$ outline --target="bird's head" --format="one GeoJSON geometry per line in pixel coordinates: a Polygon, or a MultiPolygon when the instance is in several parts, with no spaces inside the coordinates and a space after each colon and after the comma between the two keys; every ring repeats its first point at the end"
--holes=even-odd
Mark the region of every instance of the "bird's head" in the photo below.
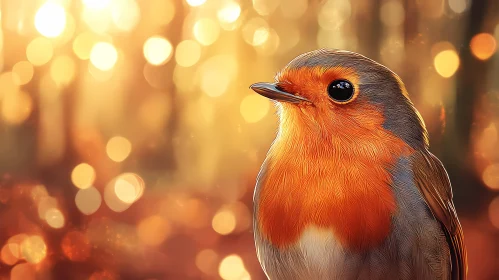
{"type": "Polygon", "coordinates": [[[409,99],[404,85],[398,76],[386,67],[368,58],[356,53],[346,51],[322,49],[303,54],[294,59],[277,74],[275,83],[257,83],[250,86],[253,90],[262,95],[278,102],[280,110],[280,135],[310,135],[314,137],[329,138],[341,137],[355,140],[355,135],[376,135],[376,131],[382,129],[389,132],[415,149],[427,147],[427,136],[423,121],[409,99]]]}

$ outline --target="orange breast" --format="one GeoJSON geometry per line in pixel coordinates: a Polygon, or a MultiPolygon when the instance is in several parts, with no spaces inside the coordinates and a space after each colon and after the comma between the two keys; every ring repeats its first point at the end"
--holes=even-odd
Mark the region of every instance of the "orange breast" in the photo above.
{"type": "MultiPolygon", "coordinates": [[[[396,209],[394,195],[390,187],[391,177],[388,170],[400,156],[410,153],[410,148],[401,140],[382,128],[383,117],[373,107],[367,107],[359,113],[359,118],[369,117],[369,125],[376,129],[366,129],[348,121],[355,121],[355,117],[347,119],[338,119],[335,126],[320,128],[331,133],[322,136],[314,132],[314,128],[301,123],[302,119],[291,116],[281,116],[281,132],[269,153],[269,159],[265,177],[261,182],[258,199],[258,224],[260,232],[273,244],[280,248],[285,248],[294,244],[308,226],[313,225],[320,228],[332,230],[336,238],[343,246],[352,250],[365,250],[378,245],[389,235],[391,228],[391,218],[396,209]]],[[[299,114],[298,111],[287,110],[286,114],[299,114]]]]}

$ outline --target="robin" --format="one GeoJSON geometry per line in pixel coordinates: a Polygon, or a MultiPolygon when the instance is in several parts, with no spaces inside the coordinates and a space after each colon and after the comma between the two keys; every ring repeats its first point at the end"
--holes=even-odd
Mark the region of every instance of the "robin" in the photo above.
{"type": "Polygon", "coordinates": [[[428,136],[423,120],[413,105],[400,78],[386,67],[360,54],[338,50],[316,50],[295,58],[277,75],[275,83],[255,83],[250,88],[259,94],[276,101],[280,120],[279,130],[259,173],[254,196],[254,235],[258,258],[267,277],[272,280],[391,279],[466,279],[467,267],[466,252],[463,243],[463,233],[452,200],[451,184],[442,163],[428,151],[428,136]]]}

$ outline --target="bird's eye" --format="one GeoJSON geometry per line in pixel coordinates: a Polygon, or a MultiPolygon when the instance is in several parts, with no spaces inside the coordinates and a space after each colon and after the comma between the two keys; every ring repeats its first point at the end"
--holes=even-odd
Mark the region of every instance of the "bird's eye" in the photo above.
{"type": "Polygon", "coordinates": [[[333,100],[339,103],[345,103],[351,99],[354,95],[354,88],[352,84],[348,81],[346,80],[336,80],[329,84],[328,89],[328,94],[333,100]]]}

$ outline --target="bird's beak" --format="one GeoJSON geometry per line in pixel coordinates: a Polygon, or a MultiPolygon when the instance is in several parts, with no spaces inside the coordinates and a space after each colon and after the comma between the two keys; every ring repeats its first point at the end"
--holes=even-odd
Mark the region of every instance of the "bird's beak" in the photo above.
{"type": "Polygon", "coordinates": [[[259,94],[268,98],[278,101],[282,101],[292,103],[308,102],[311,103],[308,99],[288,93],[277,88],[276,84],[272,83],[255,83],[250,86],[250,88],[259,94]]]}

